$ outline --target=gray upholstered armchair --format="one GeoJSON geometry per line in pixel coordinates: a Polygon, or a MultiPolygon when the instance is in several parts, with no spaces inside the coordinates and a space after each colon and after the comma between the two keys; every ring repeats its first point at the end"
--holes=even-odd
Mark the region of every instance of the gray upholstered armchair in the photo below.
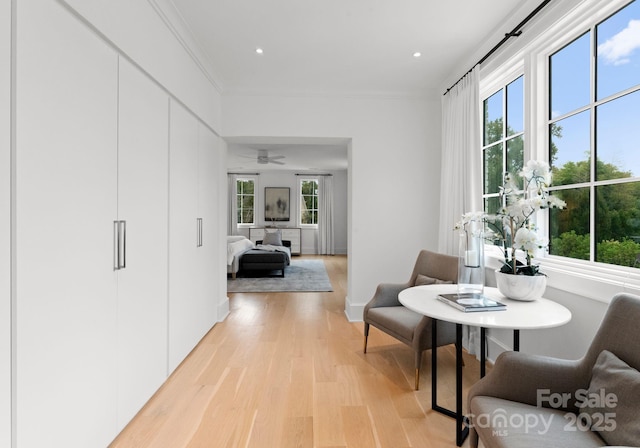
{"type": "MultiPolygon", "coordinates": [[[[402,284],[379,284],[374,296],[365,307],[363,315],[364,325],[364,353],[366,353],[369,330],[371,325],[401,341],[413,349],[415,354],[415,390],[419,389],[419,378],[423,351],[432,348],[432,319],[410,310],[402,305],[398,299],[398,294],[403,290],[412,286],[436,283],[456,283],[458,257],[422,250],[419,254],[409,281],[402,284]]],[[[451,323],[439,322],[438,327],[437,345],[441,346],[455,343],[455,325],[451,323]]]]}
{"type": "Polygon", "coordinates": [[[470,446],[476,448],[480,437],[486,448],[499,447],[529,447],[550,446],[568,448],[599,447],[603,445],[617,445],[640,446],[640,357],[640,297],[621,293],[614,297],[588,351],[582,359],[572,361],[508,351],[499,356],[492,371],[471,388],[468,397],[471,422],[470,446]],[[609,401],[614,396],[617,403],[609,401]]]}

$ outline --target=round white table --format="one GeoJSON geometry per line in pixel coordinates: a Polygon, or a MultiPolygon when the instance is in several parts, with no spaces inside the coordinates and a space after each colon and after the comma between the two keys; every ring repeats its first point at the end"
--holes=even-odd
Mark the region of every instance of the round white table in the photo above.
{"type": "Polygon", "coordinates": [[[498,311],[463,312],[437,299],[438,294],[457,292],[457,285],[446,285],[426,285],[409,288],[399,293],[399,300],[404,306],[420,314],[440,320],[461,324],[486,328],[516,329],[520,330],[552,328],[566,324],[571,320],[571,312],[565,307],[548,299],[542,298],[529,302],[525,302],[508,299],[501,294],[496,287],[484,287],[484,295],[507,305],[506,310],[498,311]]]}
{"type": "Polygon", "coordinates": [[[445,284],[417,286],[403,290],[399,295],[399,302],[411,310],[434,319],[432,327],[432,409],[456,419],[456,446],[461,446],[468,433],[468,428],[464,426],[464,417],[462,407],[462,325],[476,326],[481,328],[481,358],[480,362],[481,378],[485,373],[485,328],[513,329],[514,333],[514,350],[519,351],[519,331],[523,329],[528,330],[551,328],[567,324],[571,319],[571,312],[565,307],[553,301],[543,298],[528,302],[507,299],[494,287],[484,287],[484,295],[506,305],[506,310],[465,312],[437,299],[438,294],[457,293],[457,285],[445,284]],[[443,408],[437,404],[437,321],[456,323],[456,412],[443,408]]]}

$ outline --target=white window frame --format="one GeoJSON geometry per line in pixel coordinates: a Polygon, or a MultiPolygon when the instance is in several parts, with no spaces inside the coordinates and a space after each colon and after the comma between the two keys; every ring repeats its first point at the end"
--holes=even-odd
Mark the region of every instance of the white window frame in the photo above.
{"type": "MultiPolygon", "coordinates": [[[[480,106],[482,111],[484,101],[501,90],[504,96],[502,108],[503,126],[503,134],[500,139],[488,144],[484,145],[484,123],[479,124],[483,136],[480,137],[481,143],[483,170],[482,178],[484,182],[484,152],[491,147],[498,144],[502,144],[503,166],[503,173],[506,161],[507,151],[507,145],[509,141],[519,137],[523,138],[524,147],[523,156],[523,162],[528,161],[527,152],[527,140],[526,113],[525,98],[523,98],[523,131],[510,136],[505,135],[507,127],[506,94],[508,85],[515,81],[522,76],[523,80],[523,97],[525,97],[524,91],[526,80],[521,64],[519,64],[509,71],[508,75],[497,79],[491,84],[491,88],[482,90],[480,96],[480,106]]],[[[484,205],[484,199],[491,197],[498,197],[499,193],[484,193],[484,184],[482,187],[483,207],[484,205]]],[[[480,113],[481,119],[484,120],[484,113],[480,113]]]]}
{"type": "MultiPolygon", "coordinates": [[[[236,182],[241,181],[246,181],[251,180],[254,184],[254,190],[253,197],[254,195],[253,207],[253,211],[254,223],[237,223],[237,228],[247,228],[255,226],[257,221],[257,217],[256,213],[258,208],[257,207],[258,196],[256,192],[258,188],[257,177],[255,176],[249,176],[244,175],[236,177],[236,182]]],[[[240,193],[236,190],[236,202],[240,193]]]]}
{"type": "MultiPolygon", "coordinates": [[[[543,30],[539,28],[538,34],[505,58],[508,49],[492,63],[486,64],[480,72],[480,106],[482,101],[517,77],[518,69],[524,73],[525,110],[524,117],[525,123],[524,160],[535,159],[548,160],[549,85],[548,76],[549,57],[579,36],[629,3],[629,0],[612,0],[606,4],[600,2],[584,1],[543,30]]],[[[542,271],[548,275],[548,287],[561,290],[606,303],[617,293],[624,291],[640,295],[640,269],[574,259],[546,254],[535,258],[542,271]]],[[[498,268],[502,254],[499,248],[486,245],[487,266],[498,268]]],[[[537,224],[541,231],[548,236],[548,220],[545,212],[541,212],[537,224]]],[[[544,21],[555,15],[548,11],[541,20],[544,21]]]]}
{"type": "MultiPolygon", "coordinates": [[[[298,179],[298,189],[297,187],[298,195],[298,205],[299,209],[297,214],[297,218],[298,226],[302,228],[308,228],[317,229],[319,224],[302,224],[302,210],[301,206],[302,202],[302,182],[311,180],[316,182],[319,188],[319,178],[316,176],[300,176],[298,179]]],[[[318,206],[317,213],[319,213],[319,193],[318,196],[318,206]]],[[[319,221],[319,215],[318,218],[319,221]]]]}

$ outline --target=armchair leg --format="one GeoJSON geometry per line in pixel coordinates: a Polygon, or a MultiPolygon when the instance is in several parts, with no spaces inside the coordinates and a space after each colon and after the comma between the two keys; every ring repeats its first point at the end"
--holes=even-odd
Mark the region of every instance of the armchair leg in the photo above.
{"type": "Polygon", "coordinates": [[[366,355],[367,351],[367,345],[369,330],[370,324],[366,323],[364,325],[364,352],[366,355]]]}
{"type": "Polygon", "coordinates": [[[420,351],[416,351],[415,354],[415,391],[419,390],[419,386],[420,374],[422,359],[422,352],[420,351]]]}

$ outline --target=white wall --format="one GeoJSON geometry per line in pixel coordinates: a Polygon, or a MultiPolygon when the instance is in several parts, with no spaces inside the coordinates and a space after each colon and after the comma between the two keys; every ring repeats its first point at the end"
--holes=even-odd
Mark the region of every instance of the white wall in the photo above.
{"type": "Polygon", "coordinates": [[[351,138],[350,164],[348,178],[348,222],[349,284],[345,310],[350,320],[362,320],[362,309],[372,296],[378,283],[382,281],[401,282],[408,279],[419,250],[423,248],[437,249],[437,220],[440,161],[440,99],[371,97],[286,97],[228,95],[223,97],[223,136],[326,137],[351,138]]]}
{"type": "MultiPolygon", "coordinates": [[[[262,171],[259,176],[255,176],[256,184],[256,195],[255,200],[256,214],[255,218],[257,227],[273,224],[264,220],[264,187],[285,187],[290,188],[290,220],[274,223],[280,227],[298,227],[299,204],[298,197],[298,183],[299,177],[295,175],[295,172],[278,170],[262,171]]],[[[334,237],[336,254],[347,254],[347,235],[348,231],[347,222],[347,170],[331,172],[334,180],[334,237]]],[[[301,254],[318,254],[317,229],[301,228],[301,254]]],[[[241,227],[238,233],[248,237],[249,233],[248,227],[241,227]]]]}
{"type": "MultiPolygon", "coordinates": [[[[218,228],[226,235],[228,224],[227,214],[226,210],[228,202],[227,165],[227,157],[228,153],[227,144],[221,137],[219,140],[218,165],[218,178],[222,180],[222,184],[218,189],[218,204],[221,206],[218,214],[218,228]]],[[[217,313],[219,321],[223,321],[228,315],[230,311],[229,306],[229,299],[227,295],[227,273],[226,269],[221,269],[217,276],[218,280],[216,293],[217,297],[224,298],[219,304],[217,313]]],[[[219,253],[218,266],[223,267],[227,265],[226,252],[223,248],[219,253]]],[[[226,247],[226,237],[224,235],[220,247],[226,247]]]]}
{"type": "Polygon", "coordinates": [[[11,446],[11,296],[11,235],[10,214],[11,188],[11,147],[10,143],[11,133],[11,100],[10,88],[11,70],[11,1],[0,2],[0,446],[11,446]]]}
{"type": "Polygon", "coordinates": [[[333,172],[334,202],[334,242],[335,254],[347,254],[348,244],[348,171],[333,172]]]}

